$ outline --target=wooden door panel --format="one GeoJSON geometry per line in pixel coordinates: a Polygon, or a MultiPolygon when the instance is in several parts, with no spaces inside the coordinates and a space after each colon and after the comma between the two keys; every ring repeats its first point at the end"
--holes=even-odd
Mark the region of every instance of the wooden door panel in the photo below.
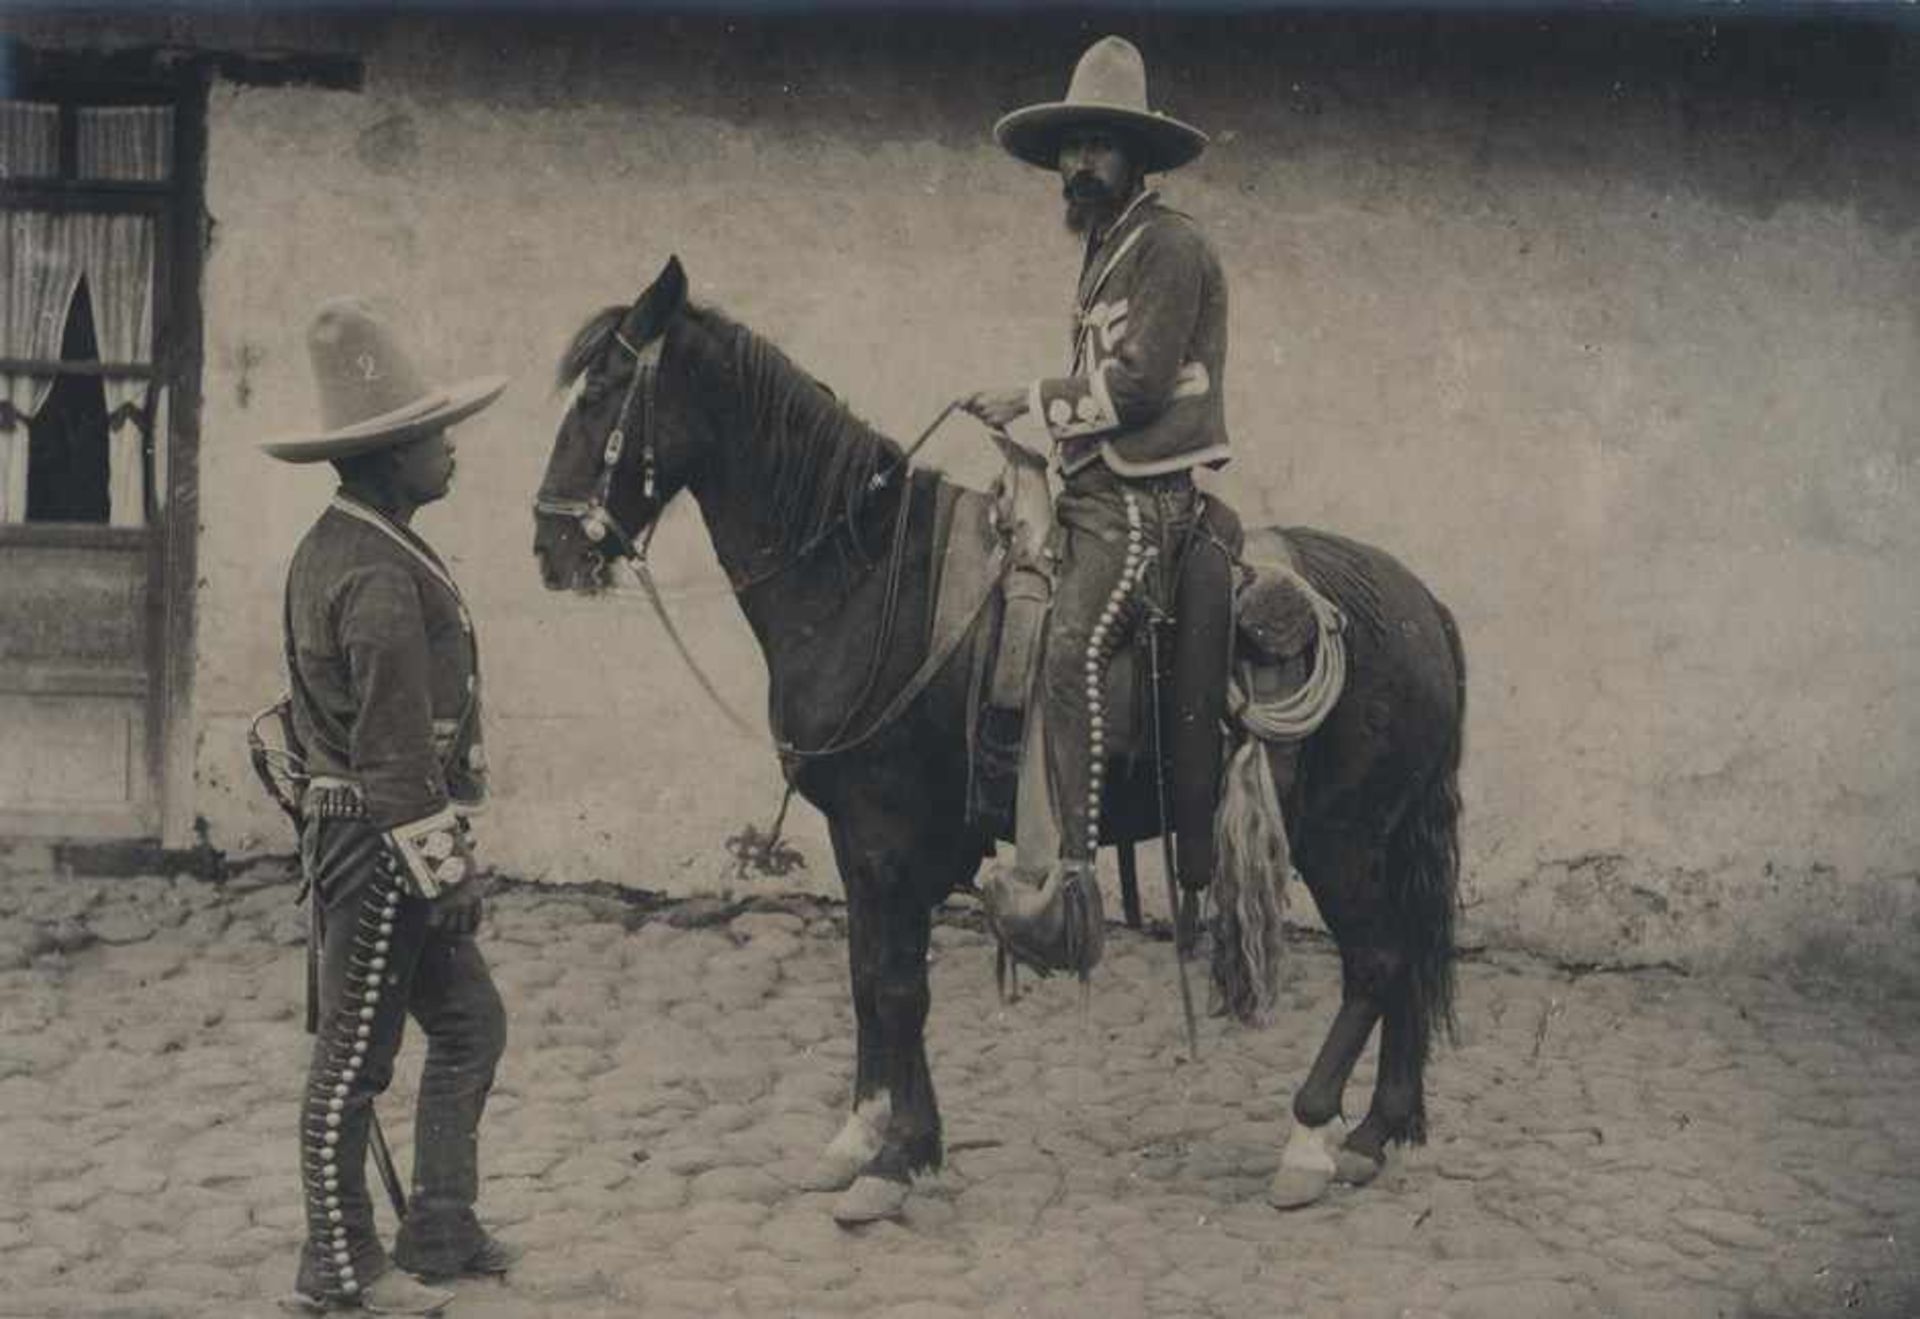
{"type": "Polygon", "coordinates": [[[95,695],[23,695],[0,692],[0,780],[0,802],[14,809],[34,810],[74,806],[93,808],[137,805],[147,799],[144,699],[95,695]]]}
{"type": "Polygon", "coordinates": [[[152,830],[154,811],[149,745],[148,534],[73,526],[9,527],[0,539],[0,829],[13,833],[75,836],[147,834],[152,830]]]}

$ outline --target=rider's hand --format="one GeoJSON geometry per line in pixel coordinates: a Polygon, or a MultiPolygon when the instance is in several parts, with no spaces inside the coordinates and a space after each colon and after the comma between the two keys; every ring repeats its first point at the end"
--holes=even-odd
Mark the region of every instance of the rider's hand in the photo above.
{"type": "Polygon", "coordinates": [[[1024,388],[979,391],[961,401],[962,409],[992,429],[1002,429],[1028,412],[1028,391],[1024,388]]]}

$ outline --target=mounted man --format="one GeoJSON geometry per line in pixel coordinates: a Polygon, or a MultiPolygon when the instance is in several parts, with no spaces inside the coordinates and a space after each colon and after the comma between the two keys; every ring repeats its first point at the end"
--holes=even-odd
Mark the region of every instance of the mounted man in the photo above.
{"type": "MultiPolygon", "coordinates": [[[[1111,642],[1132,631],[1155,641],[1169,598],[1188,641],[1174,643],[1175,780],[1215,788],[1232,615],[1240,606],[1235,678],[1245,678],[1244,738],[1226,769],[1219,869],[1215,948],[1245,967],[1239,983],[1222,982],[1222,1006],[1247,1023],[1270,1014],[1280,950],[1280,890],[1290,847],[1342,954],[1342,1004],[1294,1101],[1295,1130],[1268,1199],[1289,1208],[1376,1172],[1386,1145],[1425,1134],[1424,1077],[1432,1031],[1450,1023],[1465,660],[1452,616],[1411,571],[1380,549],[1312,528],[1257,528],[1243,539],[1219,505],[1192,490],[1192,468],[1227,456],[1220,392],[1226,334],[1220,269],[1196,227],[1145,191],[1142,175],[1193,159],[1205,138],[1148,111],[1138,51],[1103,41],[1082,62],[1067,101],[1007,117],[1000,136],[1029,162],[1060,170],[1088,242],[1071,375],[971,397],[968,410],[994,427],[1032,418],[1063,468],[1060,614],[1049,668],[1073,724],[1051,757],[1072,782],[1058,796],[1066,829],[1040,867],[1090,893],[1101,806],[1112,837],[1151,838],[1169,818],[1183,835],[1182,879],[1214,879],[1209,811],[1156,810],[1158,756],[1127,764],[1121,728],[1105,726],[1101,675],[1111,642]],[[1371,1108],[1349,1133],[1341,1109],[1353,1068],[1377,1025],[1382,1039],[1371,1108]],[[1185,777],[1177,744],[1188,737],[1207,748],[1185,777]],[[1111,793],[1096,797],[1101,751],[1117,766],[1111,793]],[[1228,573],[1238,543],[1248,571],[1228,573]],[[1217,630],[1192,645],[1196,621],[1217,630]]],[[[1002,714],[1021,716],[1030,663],[1008,665],[1010,627],[1020,573],[1043,578],[1051,501],[1021,452],[1010,465],[1008,517],[989,496],[905,467],[905,450],[857,418],[763,336],[688,298],[688,273],[674,258],[635,297],[604,307],[581,326],[562,360],[561,385],[582,382],[559,427],[535,499],[535,555],[548,588],[600,593],[616,560],[637,559],[674,498],[692,497],[768,669],[770,722],[791,784],[826,820],[847,899],[853,1071],[849,1113],[807,1180],[812,1189],[841,1191],[834,1219],[857,1224],[900,1214],[914,1176],[942,1166],[945,1143],[927,1042],[932,911],[974,877],[1007,823],[1006,777],[1023,750],[1002,714]]],[[[1100,924],[1086,920],[1082,956],[1063,965],[1090,967],[1100,924]]],[[[1052,813],[1011,802],[1017,832],[1052,813]]],[[[1033,608],[1010,653],[1032,656],[1033,608]]]]}
{"type": "Polygon", "coordinates": [[[1173,765],[1172,822],[1178,841],[1177,878],[1190,893],[1207,887],[1215,869],[1212,827],[1230,646],[1231,541],[1239,534],[1231,514],[1196,491],[1193,469],[1224,465],[1229,453],[1223,393],[1227,340],[1227,287],[1219,259],[1197,222],[1165,204],[1146,179],[1194,161],[1209,142],[1201,130],[1149,109],[1143,56],[1130,42],[1109,35],[1092,45],[1077,63],[1065,99],[1018,109],[997,122],[995,138],[1015,159],[1061,176],[1067,230],[1084,241],[1067,374],[975,393],[962,406],[987,425],[1049,452],[1061,485],[1050,557],[1053,589],[1041,664],[1042,707],[1030,711],[1019,784],[1017,889],[1003,875],[988,881],[990,907],[1014,918],[1040,904],[1079,906],[1093,945],[1082,972],[1098,957],[1099,900],[1092,863],[1099,841],[1108,712],[1102,709],[1108,660],[1146,622],[1185,612],[1174,651],[1167,756],[1173,765]]]}

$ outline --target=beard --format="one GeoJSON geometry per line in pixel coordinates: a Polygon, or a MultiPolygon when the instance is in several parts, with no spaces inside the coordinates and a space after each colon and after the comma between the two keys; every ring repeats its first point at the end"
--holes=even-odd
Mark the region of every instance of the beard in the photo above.
{"type": "Polygon", "coordinates": [[[1117,217],[1125,199],[1097,176],[1083,173],[1075,175],[1063,185],[1062,192],[1065,208],[1063,219],[1067,231],[1076,236],[1083,236],[1104,227],[1117,217]]]}

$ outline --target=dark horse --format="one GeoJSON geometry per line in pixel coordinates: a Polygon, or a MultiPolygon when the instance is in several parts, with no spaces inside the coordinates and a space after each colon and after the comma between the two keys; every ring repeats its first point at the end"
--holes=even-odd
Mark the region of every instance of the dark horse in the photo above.
{"type": "MultiPolygon", "coordinates": [[[[851,415],[830,392],[755,333],[687,300],[685,274],[674,259],[632,305],[606,308],[582,327],[560,365],[561,385],[582,384],[560,427],[536,505],[535,553],[548,589],[595,592],[680,490],[691,490],[770,671],[770,717],[790,783],[825,816],[847,898],[852,997],[858,1026],[852,1114],[823,1157],[816,1184],[845,1191],[835,1216],[853,1222],[899,1212],[911,1173],[940,1166],[944,1143],[923,1036],[930,1000],[927,958],[933,909],[971,879],[996,840],[967,814],[967,663],[949,662],[903,708],[895,699],[926,660],[937,473],[898,467],[902,449],[851,415]]],[[[1297,865],[1340,949],[1342,1003],[1293,1107],[1295,1126],[1271,1199],[1283,1206],[1314,1199],[1331,1180],[1367,1181],[1390,1143],[1425,1139],[1424,1070],[1435,1028],[1451,1028],[1457,801],[1466,675],[1454,621],[1418,580],[1383,552],[1320,532],[1288,531],[1304,575],[1348,616],[1346,691],[1331,715],[1298,751],[1271,750],[1297,865]],[[1340,1115],[1344,1088],[1375,1023],[1381,1023],[1380,1065],[1368,1115],[1349,1134],[1340,1115]]]]}

